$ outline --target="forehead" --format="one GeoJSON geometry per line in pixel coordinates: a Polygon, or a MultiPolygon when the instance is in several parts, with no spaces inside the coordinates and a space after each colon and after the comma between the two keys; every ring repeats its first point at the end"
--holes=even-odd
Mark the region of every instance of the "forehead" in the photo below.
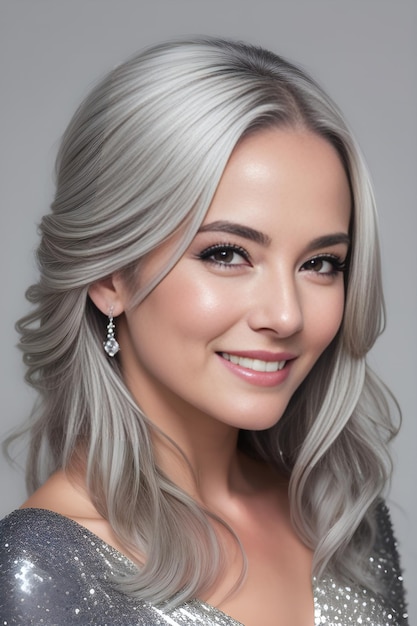
{"type": "Polygon", "coordinates": [[[330,143],[318,135],[306,130],[282,129],[268,129],[244,138],[234,150],[226,167],[204,222],[222,219],[255,222],[267,229],[272,219],[293,219],[310,222],[310,227],[316,221],[327,222],[329,229],[347,229],[350,217],[351,205],[350,187],[344,167],[338,153],[330,143]]]}

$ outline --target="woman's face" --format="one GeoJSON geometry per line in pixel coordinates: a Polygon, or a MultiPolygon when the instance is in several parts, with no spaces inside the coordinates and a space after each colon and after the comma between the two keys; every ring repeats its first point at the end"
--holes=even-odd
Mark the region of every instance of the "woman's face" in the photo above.
{"type": "MultiPolygon", "coordinates": [[[[171,271],[137,308],[127,311],[118,326],[121,362],[128,386],[147,415],[162,426],[174,418],[188,425],[198,419],[253,430],[269,428],[279,420],[293,394],[340,328],[344,307],[344,288],[343,271],[349,244],[348,237],[351,203],[348,181],[337,153],[327,141],[307,131],[287,129],[268,129],[243,139],[231,156],[201,229],[186,252],[171,271]]],[[[164,245],[148,259],[143,269],[142,280],[148,280],[168,250],[164,245]]]]}

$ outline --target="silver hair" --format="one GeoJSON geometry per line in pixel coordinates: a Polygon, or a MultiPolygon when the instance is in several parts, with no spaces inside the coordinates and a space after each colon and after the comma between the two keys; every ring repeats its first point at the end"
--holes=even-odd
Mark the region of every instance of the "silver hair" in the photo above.
{"type": "Polygon", "coordinates": [[[33,491],[51,472],[77,462],[77,455],[87,460],[87,482],[94,505],[109,522],[127,552],[147,555],[137,574],[121,584],[124,591],[153,602],[180,601],[199,595],[216,581],[224,559],[209,514],[166,477],[156,465],[151,440],[151,425],[126,388],[116,358],[111,363],[102,350],[106,319],[87,298],[89,285],[120,270],[135,283],[142,259],[177,231],[182,233],[178,247],[166,267],[136,294],[132,307],[138,304],[167,273],[191,242],[203,220],[230,155],[244,135],[269,127],[302,127],[320,135],[334,146],[344,165],[351,189],[353,209],[351,228],[352,244],[347,277],[344,319],[340,331],[291,400],[281,420],[271,430],[240,433],[239,445],[253,456],[267,460],[289,475],[292,519],[300,538],[314,550],[314,575],[329,571],[345,579],[369,584],[366,561],[375,535],[373,512],[391,473],[387,443],[396,431],[390,416],[388,394],[366,365],[365,357],[383,327],[383,306],[374,202],[367,171],[359,150],[336,105],[305,72],[271,52],[241,43],[206,37],[168,42],[148,49],[113,70],[82,103],[66,131],[57,160],[57,190],[51,213],[43,217],[38,257],[41,279],[26,292],[35,309],[18,323],[28,382],[38,390],[40,399],[27,426],[31,442],[27,468],[28,488],[33,491]]]}

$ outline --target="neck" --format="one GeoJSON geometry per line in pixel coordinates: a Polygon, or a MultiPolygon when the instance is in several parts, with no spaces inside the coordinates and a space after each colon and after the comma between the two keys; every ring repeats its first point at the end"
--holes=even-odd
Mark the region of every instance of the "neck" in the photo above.
{"type": "Polygon", "coordinates": [[[240,495],[252,493],[265,484],[265,466],[261,474],[259,464],[251,460],[238,450],[239,429],[200,410],[152,379],[144,372],[129,375],[125,367],[124,378],[132,394],[154,428],[153,439],[155,458],[158,466],[168,478],[199,502],[211,509],[216,508],[215,504],[240,495]]]}
{"type": "Polygon", "coordinates": [[[238,429],[214,422],[208,416],[194,414],[188,418],[183,414],[177,415],[171,411],[166,417],[158,411],[158,420],[152,419],[155,429],[153,437],[156,461],[161,469],[168,478],[199,501],[208,504],[213,498],[217,500],[221,494],[229,495],[241,488],[244,477],[242,465],[242,456],[237,448],[238,429]]]}

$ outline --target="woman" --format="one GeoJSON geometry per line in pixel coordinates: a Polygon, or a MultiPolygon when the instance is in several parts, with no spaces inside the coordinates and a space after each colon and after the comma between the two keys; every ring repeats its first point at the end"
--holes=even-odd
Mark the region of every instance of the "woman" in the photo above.
{"type": "Polygon", "coordinates": [[[28,469],[29,500],[2,522],[1,602],[3,623],[86,624],[307,624],[406,624],[400,568],[388,515],[381,498],[391,470],[387,445],[395,433],[385,392],[364,361],[382,327],[382,294],[372,192],[361,156],[337,108],[316,84],[299,69],[268,51],[230,41],[202,38],[154,46],[112,71],[79,108],[63,139],[57,166],[57,191],[51,214],[42,219],[39,253],[40,281],[27,292],[36,309],[19,323],[29,382],[41,393],[29,427],[31,441],[28,469]]]}

